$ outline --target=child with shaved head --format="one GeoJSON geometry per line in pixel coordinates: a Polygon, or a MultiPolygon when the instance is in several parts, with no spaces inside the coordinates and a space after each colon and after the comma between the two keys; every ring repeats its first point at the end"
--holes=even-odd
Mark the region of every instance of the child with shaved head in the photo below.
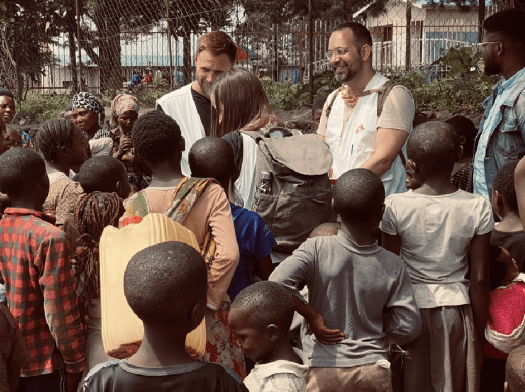
{"type": "Polygon", "coordinates": [[[277,283],[271,282],[258,282],[240,292],[232,304],[229,316],[230,325],[239,338],[245,355],[256,363],[255,367],[244,381],[244,383],[250,392],[274,391],[278,390],[287,391],[306,391],[306,385],[305,376],[308,369],[308,359],[301,351],[292,347],[288,335],[294,312],[294,307],[291,295],[277,283]]]}
{"type": "Polygon", "coordinates": [[[270,281],[276,281],[293,292],[294,309],[302,315],[315,336],[304,333],[302,344],[309,361],[310,368],[306,376],[308,391],[392,391],[391,374],[388,361],[388,346],[385,342],[386,335],[400,344],[413,340],[419,334],[421,322],[410,278],[401,259],[394,254],[379,247],[373,233],[383,216],[385,192],[381,179],[368,169],[354,169],[345,173],[338,179],[334,189],[334,208],[341,218],[341,227],[336,236],[322,236],[308,239],[305,243],[277,267],[270,277],[270,281]],[[309,291],[308,303],[304,303],[298,289],[305,280],[309,291]],[[383,308],[391,310],[392,318],[386,319],[383,315],[383,308]]]}
{"type": "Polygon", "coordinates": [[[386,210],[380,227],[383,233],[383,247],[401,256],[410,274],[422,320],[422,331],[419,337],[405,347],[410,353],[413,359],[404,363],[404,392],[422,392],[440,390],[463,391],[478,391],[480,367],[483,356],[483,339],[488,307],[489,291],[489,257],[490,235],[494,225],[491,203],[481,196],[458,190],[451,182],[451,172],[460,153],[459,138],[451,125],[441,122],[427,122],[416,127],[408,138],[406,167],[421,186],[402,194],[391,195],[386,200],[386,210]]]}
{"type": "Polygon", "coordinates": [[[205,315],[207,298],[207,268],[202,256],[194,248],[181,242],[169,241],[148,247],[134,255],[129,262],[124,275],[124,292],[128,303],[133,311],[144,322],[144,337],[138,352],[130,358],[117,362],[109,362],[96,366],[84,382],[83,391],[88,392],[118,390],[132,392],[137,391],[211,391],[246,392],[246,388],[222,365],[195,360],[186,351],[185,346],[186,336],[200,324],[205,315]]]}

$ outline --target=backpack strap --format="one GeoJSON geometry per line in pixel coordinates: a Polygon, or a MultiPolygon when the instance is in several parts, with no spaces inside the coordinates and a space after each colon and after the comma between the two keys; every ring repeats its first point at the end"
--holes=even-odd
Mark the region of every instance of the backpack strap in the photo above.
{"type": "Polygon", "coordinates": [[[326,109],[326,117],[328,118],[331,112],[332,107],[334,103],[334,102],[342,88],[341,86],[340,88],[338,88],[336,92],[333,96],[329,103],[329,104],[326,109]]]}
{"type": "MultiPolygon", "coordinates": [[[[391,80],[388,80],[381,88],[368,90],[364,91],[360,96],[364,96],[369,95],[375,92],[379,93],[378,94],[377,101],[377,115],[378,119],[381,116],[384,104],[388,95],[393,88],[399,84],[391,80]]],[[[399,156],[404,167],[407,161],[406,160],[402,151],[400,151],[399,156]]]]}

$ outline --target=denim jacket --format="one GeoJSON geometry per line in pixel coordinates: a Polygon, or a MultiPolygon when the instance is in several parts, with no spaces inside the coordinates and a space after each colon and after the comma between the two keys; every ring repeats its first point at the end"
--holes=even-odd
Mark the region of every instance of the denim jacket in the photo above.
{"type": "Polygon", "coordinates": [[[525,155],[525,67],[507,81],[503,77],[494,87],[492,93],[483,103],[485,110],[479,129],[476,141],[477,148],[474,160],[474,192],[486,197],[490,200],[492,195],[492,182],[498,170],[509,161],[521,158],[525,155]]]}

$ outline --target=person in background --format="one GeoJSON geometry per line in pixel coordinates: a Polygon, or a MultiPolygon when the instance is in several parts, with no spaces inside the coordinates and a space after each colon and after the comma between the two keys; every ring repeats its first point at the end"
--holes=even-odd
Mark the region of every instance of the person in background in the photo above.
{"type": "Polygon", "coordinates": [[[451,172],[460,153],[459,138],[451,125],[441,122],[434,121],[421,124],[412,131],[407,143],[407,166],[412,170],[414,179],[422,185],[416,190],[389,196],[385,202],[386,208],[380,227],[383,234],[383,248],[401,256],[410,273],[423,325],[420,336],[404,347],[413,359],[403,363],[403,392],[452,391],[462,391],[475,392],[479,390],[479,376],[483,354],[483,338],[488,308],[489,284],[488,280],[490,236],[494,223],[491,205],[486,198],[457,189],[450,182],[451,172]]]}
{"type": "Polygon", "coordinates": [[[306,392],[306,374],[308,370],[308,359],[302,351],[292,347],[288,334],[294,314],[294,303],[290,294],[278,284],[273,282],[259,282],[242,290],[233,302],[229,318],[232,328],[239,338],[245,355],[256,363],[255,367],[243,382],[250,392],[278,391],[297,392],[306,392]]]}
{"type": "Polygon", "coordinates": [[[151,172],[148,167],[137,159],[133,147],[131,137],[131,133],[133,126],[139,115],[139,106],[137,98],[131,95],[125,94],[118,94],[112,102],[112,118],[113,122],[117,127],[111,130],[113,138],[113,149],[112,156],[118,159],[125,165],[128,175],[128,182],[140,190],[148,186],[144,172],[150,176],[151,172]]]}
{"type": "Polygon", "coordinates": [[[0,156],[0,189],[11,198],[12,207],[6,209],[0,224],[0,274],[4,280],[8,307],[17,321],[31,358],[22,368],[19,392],[45,391],[62,392],[72,392],[76,390],[84,368],[86,351],[83,330],[78,308],[76,291],[68,240],[65,233],[54,225],[54,219],[42,212],[42,206],[47,197],[49,185],[45,162],[36,152],[26,149],[12,149],[0,156]]]}
{"type": "Polygon", "coordinates": [[[451,183],[458,188],[468,192],[472,192],[472,173],[474,149],[474,143],[477,131],[472,121],[464,116],[455,116],[445,121],[445,122],[453,126],[459,138],[462,149],[461,155],[457,162],[455,163],[451,178],[451,183]]]}
{"type": "Polygon", "coordinates": [[[183,153],[181,162],[182,172],[186,176],[190,175],[190,169],[188,163],[188,152],[192,145],[199,139],[210,136],[211,126],[211,108],[210,93],[212,85],[220,75],[234,65],[237,54],[237,46],[228,34],[220,31],[212,31],[201,36],[197,41],[195,56],[195,80],[191,83],[158,99],[156,103],[156,110],[166,113],[179,124],[187,149],[183,153]]]}
{"type": "Polygon", "coordinates": [[[105,115],[105,109],[94,95],[86,92],[80,92],[74,96],[72,101],[73,115],[73,121],[85,135],[88,139],[92,156],[103,155],[110,155],[113,147],[113,142],[111,137],[111,133],[104,123],[105,115]]]}
{"type": "Polygon", "coordinates": [[[146,84],[152,84],[153,82],[153,76],[152,78],[151,70],[148,68],[146,68],[143,83],[146,84]]]}
{"type": "Polygon", "coordinates": [[[256,161],[258,146],[253,138],[240,132],[240,130],[248,131],[257,130],[266,127],[277,126],[284,127],[283,122],[275,115],[270,106],[266,95],[259,80],[252,72],[240,67],[233,67],[228,70],[216,81],[211,90],[212,116],[212,128],[211,137],[222,137],[231,144],[234,150],[234,155],[236,171],[234,176],[236,196],[234,203],[247,209],[251,209],[255,188],[256,161]],[[249,101],[245,98],[249,96],[249,101]]]}
{"type": "Polygon", "coordinates": [[[78,126],[69,121],[61,119],[48,120],[43,123],[40,130],[37,134],[34,141],[36,149],[43,155],[50,184],[48,195],[43,205],[43,211],[56,219],[56,225],[62,229],[67,220],[73,216],[79,198],[84,193],[80,185],[69,178],[71,167],[84,163],[86,159],[86,140],[78,126]]]}
{"type": "Polygon", "coordinates": [[[314,130],[316,134],[320,124],[320,120],[322,116],[323,110],[323,108],[327,99],[327,97],[320,97],[313,102],[312,109],[312,114],[314,129],[314,130]]]}
{"type": "Polygon", "coordinates": [[[2,120],[6,125],[11,123],[16,114],[15,100],[12,92],[6,89],[0,88],[0,116],[2,120]]]}
{"type": "Polygon", "coordinates": [[[12,148],[16,147],[20,148],[24,147],[24,141],[22,136],[21,131],[10,128],[7,128],[7,132],[11,141],[12,148]]]}
{"type": "Polygon", "coordinates": [[[506,164],[497,172],[492,185],[492,205],[495,213],[501,220],[494,228],[491,235],[491,246],[500,246],[508,250],[513,258],[517,261],[520,272],[525,272],[525,235],[519,212],[517,196],[514,184],[514,176],[518,161],[511,161],[506,164]]]}
{"type": "Polygon", "coordinates": [[[484,32],[483,42],[479,44],[485,68],[484,72],[488,75],[500,75],[501,79],[494,87],[493,91],[484,102],[485,112],[479,128],[473,167],[473,192],[490,200],[492,193],[492,184],[495,174],[503,165],[511,160],[520,159],[525,153],[525,10],[509,9],[493,14],[483,22],[484,32]]]}
{"type": "Polygon", "coordinates": [[[132,93],[133,92],[133,88],[139,86],[142,82],[143,77],[137,69],[134,69],[131,83],[128,85],[128,89],[129,93],[132,93]]]}

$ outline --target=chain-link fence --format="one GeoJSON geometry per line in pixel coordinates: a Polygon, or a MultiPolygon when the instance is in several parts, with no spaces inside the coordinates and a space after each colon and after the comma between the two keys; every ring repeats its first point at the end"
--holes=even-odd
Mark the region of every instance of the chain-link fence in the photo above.
{"type": "MultiPolygon", "coordinates": [[[[7,10],[12,12],[15,23],[7,15],[0,24],[0,84],[17,92],[18,97],[28,90],[36,90],[43,94],[57,94],[83,90],[99,93],[124,89],[135,89],[134,76],[141,80],[140,91],[150,91],[174,89],[192,80],[194,50],[198,36],[213,29],[221,29],[229,33],[239,45],[238,64],[248,68],[260,76],[265,75],[278,82],[294,84],[303,83],[309,78],[308,20],[299,17],[279,24],[253,25],[248,24],[242,7],[226,0],[136,0],[132,2],[117,0],[45,0],[37,2],[26,1],[27,7],[7,10]]],[[[373,66],[381,72],[402,73],[417,69],[424,71],[430,80],[444,71],[432,66],[433,62],[453,47],[474,45],[481,40],[480,11],[477,6],[461,7],[454,5],[440,6],[402,1],[388,2],[382,13],[374,15],[368,5],[354,13],[352,18],[365,24],[373,34],[373,66]]],[[[325,56],[331,31],[340,20],[314,20],[313,27],[313,73],[329,69],[329,64],[325,56]]],[[[484,17],[489,16],[497,10],[493,6],[485,8],[484,17]]]]}

